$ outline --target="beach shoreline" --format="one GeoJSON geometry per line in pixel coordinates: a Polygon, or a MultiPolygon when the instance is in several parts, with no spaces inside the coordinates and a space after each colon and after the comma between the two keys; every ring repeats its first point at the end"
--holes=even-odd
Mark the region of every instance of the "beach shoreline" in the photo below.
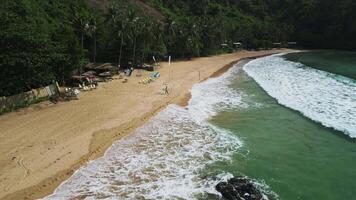
{"type": "Polygon", "coordinates": [[[4,144],[1,150],[0,165],[0,199],[37,199],[51,194],[62,182],[66,180],[77,170],[91,160],[101,157],[114,142],[129,135],[170,104],[187,105],[191,97],[190,90],[194,84],[201,82],[211,77],[218,77],[224,73],[240,60],[248,58],[255,58],[283,52],[291,52],[287,49],[259,51],[246,51],[203,58],[197,58],[190,61],[181,61],[172,63],[173,73],[172,80],[166,80],[171,70],[167,63],[162,63],[158,70],[161,74],[161,78],[149,85],[139,85],[138,81],[144,77],[134,75],[126,85],[119,80],[104,84],[96,91],[81,94],[80,100],[47,107],[37,110],[30,110],[10,113],[0,117],[0,127],[4,132],[4,136],[0,136],[4,144]],[[167,81],[173,91],[167,96],[158,94],[162,87],[167,81]],[[29,145],[24,149],[23,144],[29,145]]]}
{"type": "MultiPolygon", "coordinates": [[[[225,65],[218,70],[216,71],[208,77],[200,81],[201,82],[203,82],[210,78],[215,78],[220,76],[227,72],[228,70],[234,66],[239,62],[243,62],[245,60],[251,60],[263,57],[268,56],[275,54],[276,53],[271,53],[273,54],[268,54],[259,56],[255,56],[242,58],[225,65]]],[[[191,92],[189,92],[185,94],[183,98],[181,98],[179,102],[175,103],[178,105],[184,107],[188,105],[191,98],[192,97],[191,92]]],[[[243,65],[246,64],[245,62],[243,65]]]]}

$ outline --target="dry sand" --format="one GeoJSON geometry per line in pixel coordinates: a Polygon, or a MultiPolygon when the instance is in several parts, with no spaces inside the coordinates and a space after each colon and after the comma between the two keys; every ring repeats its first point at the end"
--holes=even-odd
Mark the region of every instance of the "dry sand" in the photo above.
{"type": "Polygon", "coordinates": [[[192,85],[212,76],[217,76],[225,71],[234,63],[243,58],[250,57],[256,57],[279,52],[285,52],[290,50],[271,50],[255,52],[248,51],[203,58],[198,58],[188,61],[173,62],[170,69],[167,63],[162,63],[158,70],[162,76],[156,81],[147,85],[142,85],[137,82],[147,76],[149,72],[142,72],[142,77],[137,77],[138,71],[136,71],[126,84],[120,79],[101,84],[99,88],[90,92],[84,92],[79,95],[80,100],[61,103],[54,105],[47,102],[35,105],[22,110],[0,116],[0,199],[34,199],[43,197],[52,193],[59,184],[71,176],[73,172],[88,161],[102,156],[106,149],[115,141],[123,137],[142,125],[152,116],[170,104],[175,103],[183,105],[190,99],[189,91],[192,85]],[[168,82],[171,73],[170,90],[170,95],[160,95],[163,85],[168,82]]]}

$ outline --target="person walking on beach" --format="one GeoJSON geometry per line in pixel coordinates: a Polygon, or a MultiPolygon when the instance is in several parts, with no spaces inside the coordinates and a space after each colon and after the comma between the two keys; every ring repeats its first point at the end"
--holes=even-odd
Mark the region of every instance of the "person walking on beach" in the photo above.
{"type": "Polygon", "coordinates": [[[168,86],[166,83],[164,89],[164,94],[167,95],[169,95],[168,86]]]}

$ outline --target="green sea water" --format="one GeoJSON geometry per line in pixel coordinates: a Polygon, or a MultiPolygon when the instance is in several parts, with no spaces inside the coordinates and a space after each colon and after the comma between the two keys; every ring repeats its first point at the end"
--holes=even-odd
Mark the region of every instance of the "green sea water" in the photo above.
{"type": "MultiPolygon", "coordinates": [[[[213,124],[229,130],[243,141],[244,145],[240,151],[234,155],[231,163],[221,162],[208,167],[210,172],[218,172],[225,171],[237,175],[244,175],[264,183],[279,196],[279,199],[290,200],[302,199],[309,200],[349,200],[356,199],[356,140],[350,139],[342,133],[325,127],[308,119],[297,112],[278,104],[276,100],[272,98],[251,78],[242,70],[232,82],[230,87],[245,94],[242,100],[250,105],[220,113],[211,120],[213,124]]],[[[318,60],[318,68],[329,65],[330,61],[321,62],[321,57],[313,59],[310,53],[298,54],[299,59],[318,60]]],[[[355,67],[349,72],[339,72],[350,77],[354,76],[355,67]]],[[[328,71],[341,70],[331,67],[327,67],[328,71]]],[[[348,59],[342,59],[342,63],[348,59]]]]}
{"type": "Polygon", "coordinates": [[[301,63],[308,66],[325,71],[336,74],[345,76],[356,80],[356,52],[336,51],[309,51],[311,52],[306,52],[292,53],[285,56],[288,60],[301,63]]]}

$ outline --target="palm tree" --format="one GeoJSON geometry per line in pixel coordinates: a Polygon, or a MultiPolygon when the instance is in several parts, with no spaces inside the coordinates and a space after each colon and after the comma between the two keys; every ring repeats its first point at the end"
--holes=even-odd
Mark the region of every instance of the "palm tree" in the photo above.
{"type": "Polygon", "coordinates": [[[178,31],[178,25],[175,21],[168,17],[167,22],[165,25],[165,30],[167,37],[165,37],[166,39],[166,43],[170,49],[169,48],[169,53],[173,53],[170,51],[174,51],[175,50],[171,48],[173,47],[176,40],[176,34],[178,31]]]}
{"type": "Polygon", "coordinates": [[[122,52],[124,40],[124,32],[127,25],[127,21],[124,19],[122,19],[119,25],[120,25],[119,31],[118,32],[118,36],[119,36],[121,40],[120,41],[120,46],[119,55],[118,64],[119,68],[121,66],[122,52]]]}
{"type": "Polygon", "coordinates": [[[84,47],[84,35],[87,34],[88,30],[88,15],[87,17],[86,13],[80,11],[72,10],[72,11],[74,14],[73,18],[70,23],[74,26],[81,35],[81,45],[83,49],[84,47]]]}
{"type": "Polygon", "coordinates": [[[121,64],[122,54],[122,52],[124,41],[125,30],[127,26],[127,20],[124,11],[124,9],[122,9],[116,4],[111,4],[109,11],[109,18],[112,23],[116,29],[116,32],[119,39],[120,37],[120,45],[118,59],[118,66],[120,69],[121,64]]]}
{"type": "Polygon", "coordinates": [[[92,12],[88,14],[87,15],[87,19],[88,19],[84,26],[85,33],[92,39],[93,45],[93,51],[92,58],[94,63],[96,63],[97,51],[97,35],[99,28],[103,25],[105,18],[101,18],[103,17],[98,13],[96,12],[92,12]]]}
{"type": "Polygon", "coordinates": [[[90,21],[90,23],[88,25],[89,35],[92,37],[93,41],[93,62],[96,63],[97,49],[96,32],[97,34],[97,20],[94,16],[90,21]]]}
{"type": "Polygon", "coordinates": [[[147,50],[147,46],[149,46],[152,42],[155,32],[154,33],[155,26],[154,28],[154,23],[153,21],[146,17],[147,18],[143,18],[142,26],[142,30],[144,30],[141,35],[143,40],[142,43],[143,43],[143,47],[141,51],[141,65],[143,65],[145,57],[145,53],[147,50]]]}
{"type": "MultiPolygon", "coordinates": [[[[81,48],[84,49],[84,37],[87,33],[88,35],[89,27],[88,20],[88,16],[86,12],[80,9],[78,9],[72,8],[72,12],[74,15],[72,20],[70,21],[71,25],[75,27],[80,34],[81,42],[81,48]]],[[[77,69],[80,75],[82,74],[83,70],[81,65],[79,65],[77,69]]]]}
{"type": "Polygon", "coordinates": [[[131,40],[133,45],[132,62],[132,67],[133,67],[135,63],[136,53],[136,49],[137,37],[140,32],[140,30],[138,29],[143,28],[140,26],[141,21],[140,17],[137,16],[135,10],[131,9],[127,11],[129,12],[128,13],[127,16],[129,32],[129,36],[131,40]]]}
{"type": "Polygon", "coordinates": [[[196,23],[198,22],[193,22],[191,26],[189,34],[190,36],[190,48],[194,51],[196,51],[198,57],[200,57],[200,45],[201,47],[200,40],[200,26],[196,23]]]}
{"type": "Polygon", "coordinates": [[[200,37],[200,27],[197,20],[194,18],[187,18],[184,22],[183,27],[180,31],[181,36],[182,34],[183,40],[184,42],[185,40],[184,46],[183,57],[186,52],[192,55],[193,54],[198,54],[196,55],[200,56],[200,48],[201,44],[200,37]]]}

